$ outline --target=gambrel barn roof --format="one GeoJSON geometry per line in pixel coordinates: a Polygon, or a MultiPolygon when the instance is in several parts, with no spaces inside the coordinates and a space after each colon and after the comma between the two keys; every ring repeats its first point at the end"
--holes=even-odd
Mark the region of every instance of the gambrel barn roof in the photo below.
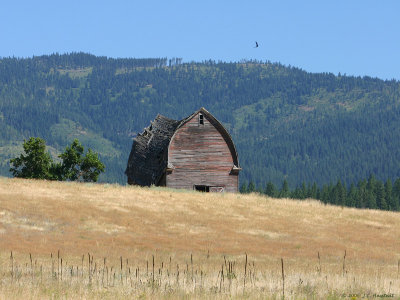
{"type": "Polygon", "coordinates": [[[192,119],[197,113],[202,113],[216,128],[224,139],[231,153],[234,165],[232,170],[240,170],[237,152],[231,137],[222,124],[210,113],[205,108],[201,108],[189,116],[181,120],[174,120],[158,114],[154,121],[151,122],[150,126],[146,127],[143,132],[137,135],[134,139],[125,174],[127,175],[129,184],[136,184],[144,186],[157,185],[163,176],[167,168],[173,168],[173,166],[168,164],[168,148],[171,140],[177,130],[192,119]]]}

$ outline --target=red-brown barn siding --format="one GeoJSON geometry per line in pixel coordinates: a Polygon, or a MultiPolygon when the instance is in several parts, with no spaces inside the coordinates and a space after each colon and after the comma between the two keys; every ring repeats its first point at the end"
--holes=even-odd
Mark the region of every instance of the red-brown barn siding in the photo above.
{"type": "Polygon", "coordinates": [[[166,186],[176,188],[193,189],[194,185],[217,186],[224,187],[227,192],[238,192],[238,174],[231,174],[231,170],[234,165],[233,155],[220,131],[214,125],[204,114],[204,125],[199,124],[199,112],[190,120],[181,126],[175,133],[170,142],[168,153],[168,163],[173,165],[173,171],[167,174],[166,181],[166,186]]]}

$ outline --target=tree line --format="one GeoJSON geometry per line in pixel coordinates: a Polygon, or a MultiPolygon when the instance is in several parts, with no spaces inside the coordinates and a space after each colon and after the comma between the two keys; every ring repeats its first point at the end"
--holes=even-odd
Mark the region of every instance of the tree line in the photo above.
{"type": "Polygon", "coordinates": [[[307,184],[303,183],[294,189],[290,189],[286,178],[279,189],[270,181],[263,186],[257,186],[252,180],[249,183],[243,182],[240,187],[240,193],[257,193],[266,195],[270,197],[279,198],[305,199],[310,198],[319,200],[324,203],[328,204],[351,207],[387,210],[394,211],[399,211],[400,207],[400,177],[393,182],[390,178],[384,182],[377,179],[372,173],[368,179],[359,180],[357,184],[351,183],[348,187],[339,179],[336,184],[325,184],[320,187],[314,182],[313,184],[307,184]]]}
{"type": "Polygon", "coordinates": [[[104,164],[98,159],[98,154],[89,149],[84,155],[84,148],[77,138],[70,145],[66,147],[65,151],[58,156],[62,162],[55,162],[47,151],[45,141],[38,137],[32,137],[28,140],[24,140],[23,146],[24,152],[17,157],[10,160],[11,167],[9,171],[16,177],[21,178],[66,181],[74,181],[97,182],[100,173],[104,172],[105,168],[104,164]]]}

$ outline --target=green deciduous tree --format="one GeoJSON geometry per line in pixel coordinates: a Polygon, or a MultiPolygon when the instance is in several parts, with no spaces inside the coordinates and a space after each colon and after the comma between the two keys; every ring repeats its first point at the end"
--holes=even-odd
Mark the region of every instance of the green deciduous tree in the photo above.
{"type": "Polygon", "coordinates": [[[82,161],[80,166],[81,174],[82,177],[85,182],[91,182],[89,181],[97,182],[99,174],[104,171],[105,167],[103,163],[99,160],[98,155],[98,154],[89,149],[82,161]]]}
{"type": "Polygon", "coordinates": [[[53,177],[50,171],[52,165],[52,161],[50,155],[45,150],[46,146],[44,140],[38,137],[31,137],[28,141],[24,140],[23,146],[25,154],[22,154],[18,157],[10,160],[11,167],[9,172],[12,172],[13,176],[23,178],[46,179],[52,179],[53,177]]]}
{"type": "Polygon", "coordinates": [[[76,181],[80,176],[80,166],[82,162],[82,157],[84,152],[84,148],[76,138],[69,147],[68,145],[63,153],[58,156],[62,159],[61,169],[62,171],[62,179],[67,180],[76,181]]]}
{"type": "Polygon", "coordinates": [[[104,171],[105,167],[103,163],[99,160],[98,155],[89,148],[85,156],[84,155],[84,148],[80,142],[76,138],[69,147],[68,145],[64,151],[65,152],[58,156],[62,159],[61,169],[62,179],[74,181],[78,180],[88,182],[92,181],[96,182],[100,173],[104,171]]]}

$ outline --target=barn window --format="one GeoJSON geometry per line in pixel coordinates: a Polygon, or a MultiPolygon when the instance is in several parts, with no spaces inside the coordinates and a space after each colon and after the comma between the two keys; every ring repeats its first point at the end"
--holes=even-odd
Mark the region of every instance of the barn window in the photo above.
{"type": "Polygon", "coordinates": [[[199,125],[204,125],[204,118],[203,114],[199,114],[199,125]]]}

